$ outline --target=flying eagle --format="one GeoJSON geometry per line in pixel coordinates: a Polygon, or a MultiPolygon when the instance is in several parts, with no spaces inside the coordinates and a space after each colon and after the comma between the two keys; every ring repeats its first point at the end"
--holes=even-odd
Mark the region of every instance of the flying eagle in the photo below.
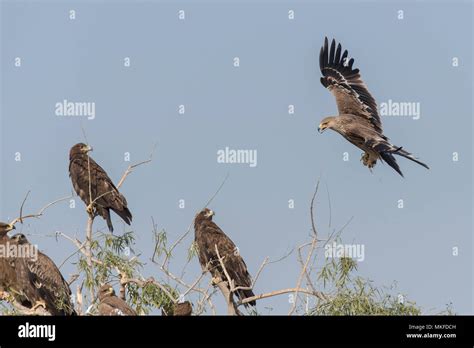
{"type": "Polygon", "coordinates": [[[390,143],[388,138],[383,133],[381,120],[377,110],[376,102],[368,90],[359,73],[359,69],[353,69],[354,58],[348,59],[348,51],[346,50],[341,54],[341,44],[336,45],[334,38],[329,49],[328,38],[325,38],[324,46],[321,48],[319,62],[322,75],[321,80],[322,85],[332,92],[336,99],[339,115],[324,118],[319,125],[318,129],[320,133],[329,128],[339,133],[347,140],[364,151],[361,160],[370,170],[374,167],[378,159],[387,163],[403,177],[402,173],[396,160],[393,155],[399,155],[417,163],[428,169],[429,167],[417,159],[410,153],[399,147],[390,143]]]}
{"type": "Polygon", "coordinates": [[[113,288],[113,287],[108,284],[104,284],[99,290],[98,296],[100,301],[98,306],[99,314],[103,316],[138,316],[137,312],[132,308],[123,300],[121,298],[117,297],[113,288]]]}
{"type": "MultiPolygon", "coordinates": [[[[230,278],[234,283],[234,287],[246,287],[250,288],[252,285],[252,280],[245,263],[234,243],[212,220],[214,213],[211,209],[206,208],[197,214],[194,221],[195,235],[195,241],[198,251],[198,258],[202,268],[209,271],[214,278],[219,278],[227,282],[227,278],[223,269],[220,264],[216,249],[216,245],[220,256],[223,260],[224,265],[230,278]]],[[[241,301],[246,298],[253,297],[255,293],[250,289],[246,290],[237,290],[236,295],[241,301]]],[[[252,301],[244,305],[256,306],[256,302],[252,301]]]]}
{"type": "MultiPolygon", "coordinates": [[[[29,257],[17,257],[15,262],[18,273],[23,279],[22,283],[27,284],[26,289],[33,288],[34,294],[29,300],[32,305],[43,304],[46,310],[53,315],[59,316],[66,315],[76,315],[73,304],[71,301],[71,291],[68,284],[62,275],[55,263],[46,255],[37,249],[37,256],[29,255],[29,257]]],[[[19,246],[29,246],[36,249],[36,246],[31,245],[24,234],[16,234],[10,239],[19,246]]]]}
{"type": "Polygon", "coordinates": [[[124,196],[118,190],[102,167],[95,162],[88,154],[92,149],[91,147],[82,143],[73,146],[70,151],[69,175],[76,192],[86,205],[89,213],[93,213],[99,215],[106,220],[110,232],[113,232],[113,227],[110,216],[110,209],[117,213],[129,226],[132,220],[132,215],[127,206],[127,202],[124,196]]]}

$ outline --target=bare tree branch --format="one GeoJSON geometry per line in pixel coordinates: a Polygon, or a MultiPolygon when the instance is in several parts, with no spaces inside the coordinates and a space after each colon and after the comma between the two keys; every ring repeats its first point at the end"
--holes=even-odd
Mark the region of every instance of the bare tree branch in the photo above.
{"type": "MultiPolygon", "coordinates": [[[[297,281],[296,288],[297,289],[300,289],[302,280],[305,275],[309,278],[309,276],[307,273],[307,269],[312,256],[318,242],[317,237],[318,236],[314,219],[313,209],[314,205],[315,198],[317,194],[319,186],[319,180],[318,180],[311,202],[310,208],[311,222],[312,223],[313,239],[312,238],[310,249],[307,256],[306,261],[299,276],[297,281]]],[[[295,296],[293,304],[288,314],[288,315],[292,315],[296,309],[298,297],[298,290],[295,292],[295,296]]]]}
{"type": "Polygon", "coordinates": [[[62,201],[72,198],[72,196],[63,197],[49,203],[43,207],[35,214],[31,214],[24,216],[22,216],[22,209],[28,195],[25,199],[22,204],[22,208],[20,210],[20,217],[16,218],[9,224],[14,225],[19,222],[23,223],[23,220],[29,218],[37,218],[41,217],[48,208],[62,201]]]}
{"type": "Polygon", "coordinates": [[[9,293],[4,291],[0,291],[0,301],[6,301],[12,305],[20,314],[25,315],[34,315],[47,316],[51,316],[51,315],[42,305],[34,307],[35,308],[29,308],[24,306],[15,299],[9,293]]]}
{"type": "Polygon", "coordinates": [[[286,289],[278,290],[267,293],[260,294],[255,296],[246,298],[239,303],[239,304],[243,304],[262,299],[280,295],[287,293],[302,293],[314,296],[323,300],[327,300],[328,297],[324,293],[318,292],[309,291],[309,290],[302,288],[290,288],[286,289]]]}
{"type": "Polygon", "coordinates": [[[128,175],[132,173],[135,168],[141,165],[146,164],[152,162],[153,156],[157,146],[157,143],[155,143],[150,154],[149,159],[135,164],[129,166],[123,175],[116,187],[119,188],[121,187],[128,175]]]}

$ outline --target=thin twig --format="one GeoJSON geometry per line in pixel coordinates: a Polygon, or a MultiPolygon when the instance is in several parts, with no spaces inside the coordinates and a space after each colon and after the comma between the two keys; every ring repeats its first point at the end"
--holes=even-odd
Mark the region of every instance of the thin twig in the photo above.
{"type": "Polygon", "coordinates": [[[155,143],[150,154],[149,159],[135,164],[129,166],[123,175],[116,187],[119,188],[121,187],[128,175],[132,173],[135,168],[141,165],[146,164],[152,162],[153,156],[155,151],[157,147],[157,143],[155,143]]]}
{"type": "MultiPolygon", "coordinates": [[[[306,261],[298,278],[296,288],[299,289],[304,275],[307,275],[307,268],[308,266],[314,251],[317,245],[318,240],[317,239],[317,232],[315,223],[314,218],[313,210],[315,198],[317,194],[319,186],[319,180],[318,180],[311,202],[310,209],[313,237],[310,249],[307,256],[306,261]]],[[[298,290],[295,292],[295,296],[293,304],[288,314],[288,315],[292,315],[296,308],[298,296],[298,290]]]]}
{"type": "Polygon", "coordinates": [[[42,216],[47,209],[53,205],[65,200],[72,198],[72,196],[69,196],[61,198],[49,203],[40,209],[38,213],[24,216],[21,216],[22,213],[20,211],[20,217],[16,218],[9,224],[14,225],[19,222],[24,223],[22,222],[24,219],[31,218],[38,218],[42,216]]]}
{"type": "Polygon", "coordinates": [[[327,300],[327,296],[324,294],[320,292],[315,292],[302,288],[290,288],[286,289],[278,290],[267,293],[265,293],[250,297],[246,298],[239,303],[239,304],[243,304],[258,300],[275,296],[287,293],[302,293],[314,296],[323,300],[327,300]]]}

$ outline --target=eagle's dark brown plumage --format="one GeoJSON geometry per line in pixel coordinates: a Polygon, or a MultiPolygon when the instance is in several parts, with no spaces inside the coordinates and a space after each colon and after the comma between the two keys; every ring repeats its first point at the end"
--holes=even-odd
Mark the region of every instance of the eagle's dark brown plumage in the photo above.
{"type": "Polygon", "coordinates": [[[125,301],[118,297],[116,295],[113,287],[108,284],[104,284],[99,290],[99,304],[98,309],[99,311],[99,315],[106,316],[134,316],[138,315],[136,311],[128,305],[125,301]]]}
{"type": "MultiPolygon", "coordinates": [[[[17,275],[14,268],[14,263],[9,258],[5,257],[0,257],[0,292],[8,292],[10,288],[14,287],[17,279],[17,275]]],[[[7,250],[11,244],[10,238],[7,234],[16,227],[7,223],[0,222],[0,244],[3,250],[7,250]]]]}
{"type": "Polygon", "coordinates": [[[89,209],[90,203],[95,201],[93,208],[96,214],[104,218],[110,231],[113,232],[113,227],[110,216],[110,209],[119,215],[129,226],[132,220],[132,215],[127,206],[127,202],[124,196],[118,190],[102,167],[95,162],[87,153],[93,149],[91,147],[82,143],[73,146],[70,151],[69,174],[74,188],[76,192],[89,209]]]}
{"type": "Polygon", "coordinates": [[[192,314],[192,304],[188,301],[183,301],[185,302],[172,304],[166,308],[162,308],[161,311],[163,316],[191,316],[192,314]]]}
{"type": "MultiPolygon", "coordinates": [[[[74,305],[71,301],[71,291],[68,284],[62,275],[55,263],[45,254],[37,250],[37,257],[24,257],[19,261],[17,257],[16,267],[20,274],[22,274],[23,283],[28,283],[23,286],[27,288],[33,287],[35,293],[29,301],[34,305],[38,303],[44,303],[46,310],[53,315],[59,316],[62,315],[75,315],[74,305]]],[[[36,247],[30,244],[26,237],[22,234],[16,234],[10,239],[18,245],[25,246],[36,247]]]]}
{"type": "Polygon", "coordinates": [[[185,301],[181,303],[177,303],[174,307],[173,316],[191,316],[192,312],[192,306],[190,302],[189,301],[185,301]]]}
{"type": "MultiPolygon", "coordinates": [[[[197,245],[199,261],[203,269],[207,268],[214,278],[219,278],[227,282],[227,278],[223,269],[220,264],[216,250],[216,245],[223,262],[225,267],[230,277],[234,282],[235,287],[252,287],[252,280],[245,263],[234,243],[212,220],[214,213],[211,209],[206,208],[197,214],[194,221],[195,235],[195,241],[197,245]]],[[[253,290],[240,290],[236,291],[237,297],[241,300],[254,296],[253,290]]],[[[252,301],[244,305],[256,306],[256,302],[252,301]]]]}
{"type": "Polygon", "coordinates": [[[23,257],[17,257],[19,248],[19,244],[16,240],[9,237],[7,233],[16,228],[12,225],[3,223],[0,223],[0,243],[5,251],[9,250],[5,256],[0,258],[0,290],[7,293],[10,297],[23,306],[27,308],[32,308],[42,301],[33,282],[33,278],[23,257]]]}

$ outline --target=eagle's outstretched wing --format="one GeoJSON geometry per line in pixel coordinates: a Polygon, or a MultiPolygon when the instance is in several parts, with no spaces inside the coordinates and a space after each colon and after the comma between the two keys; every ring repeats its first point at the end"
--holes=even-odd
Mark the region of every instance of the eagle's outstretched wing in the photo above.
{"type": "Polygon", "coordinates": [[[321,83],[332,92],[335,97],[338,108],[339,114],[352,114],[366,119],[370,124],[378,133],[382,134],[382,126],[380,118],[377,111],[377,106],[376,102],[368,90],[359,73],[359,69],[353,69],[354,58],[348,59],[348,51],[346,50],[341,54],[341,46],[339,43],[336,50],[336,44],[334,38],[329,49],[327,36],[323,47],[321,48],[319,60],[320,68],[322,74],[321,83]]]}

